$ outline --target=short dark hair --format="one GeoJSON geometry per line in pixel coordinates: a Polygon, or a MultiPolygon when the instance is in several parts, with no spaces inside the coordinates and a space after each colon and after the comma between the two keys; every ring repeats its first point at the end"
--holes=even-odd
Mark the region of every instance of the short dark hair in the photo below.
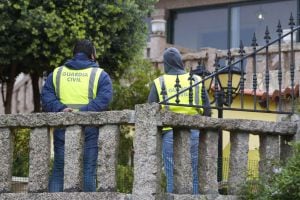
{"type": "Polygon", "coordinates": [[[93,54],[95,58],[96,56],[96,52],[95,48],[93,44],[90,40],[81,40],[77,41],[74,47],[73,51],[73,55],[74,55],[81,52],[82,53],[86,54],[87,57],[91,59],[93,57],[91,57],[93,54]]]}

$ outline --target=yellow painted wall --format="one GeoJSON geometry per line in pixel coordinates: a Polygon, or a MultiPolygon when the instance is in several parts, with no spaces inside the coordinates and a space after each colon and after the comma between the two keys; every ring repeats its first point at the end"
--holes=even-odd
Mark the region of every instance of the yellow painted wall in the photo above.
{"type": "MultiPolygon", "coordinates": [[[[253,112],[235,111],[227,110],[223,110],[223,118],[226,119],[249,119],[253,120],[272,121],[276,121],[277,117],[277,114],[265,113],[253,112]]],[[[250,151],[259,147],[259,143],[258,136],[252,135],[250,135],[249,146],[250,151]]],[[[248,96],[244,96],[244,108],[247,109],[252,109],[254,108],[253,104],[254,104],[253,96],[252,96],[246,95],[248,96]]],[[[234,99],[234,100],[231,106],[233,108],[241,108],[241,101],[239,97],[239,96],[234,99]]],[[[229,133],[225,130],[223,136],[224,140],[223,143],[223,147],[227,147],[226,146],[229,142],[229,133]]],[[[274,102],[270,102],[269,110],[276,110],[276,106],[274,102]]],[[[218,118],[218,114],[217,110],[213,109],[212,112],[212,117],[218,118]]],[[[259,110],[265,110],[267,109],[263,108],[257,103],[256,109],[259,110]]],[[[258,98],[257,101],[258,103],[258,98]]]]}
{"type": "MultiPolygon", "coordinates": [[[[233,111],[228,110],[224,110],[223,113],[223,118],[226,119],[249,119],[253,120],[272,121],[276,121],[277,117],[277,114],[265,113],[253,112],[233,111]]],[[[249,146],[250,151],[259,147],[259,143],[258,136],[254,135],[250,135],[249,146]]],[[[254,108],[253,104],[254,104],[253,96],[244,96],[244,108],[247,109],[252,109],[254,108]]],[[[235,98],[231,106],[233,108],[241,108],[240,101],[241,101],[239,97],[235,98]]],[[[228,144],[229,140],[229,133],[225,131],[224,132],[224,136],[223,147],[224,147],[228,144]]],[[[271,110],[275,110],[276,106],[273,101],[272,103],[271,101],[269,109],[271,110]]],[[[257,106],[256,109],[259,110],[265,110],[265,108],[262,108],[257,102],[257,106]]],[[[218,115],[217,110],[213,110],[213,117],[217,117],[218,115]]]]}

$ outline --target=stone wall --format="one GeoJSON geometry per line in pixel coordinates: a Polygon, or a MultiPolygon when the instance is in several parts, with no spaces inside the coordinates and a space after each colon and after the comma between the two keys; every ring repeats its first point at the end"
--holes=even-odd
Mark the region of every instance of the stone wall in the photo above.
{"type": "Polygon", "coordinates": [[[260,152],[261,157],[266,159],[261,161],[260,170],[270,169],[272,161],[281,159],[280,155],[290,155],[288,146],[279,148],[279,139],[285,139],[294,140],[299,138],[299,118],[295,117],[279,122],[271,122],[251,120],[231,119],[218,119],[201,116],[191,116],[161,111],[159,104],[145,104],[136,106],[136,110],[110,111],[97,113],[89,112],[65,113],[48,113],[5,115],[0,116],[0,199],[93,199],[147,199],[237,199],[238,188],[246,181],[245,173],[235,173],[247,171],[247,159],[249,133],[259,135],[262,141],[260,152]],[[116,191],[116,165],[119,134],[119,125],[134,124],[136,131],[134,141],[134,181],[132,194],[121,194],[116,191]],[[13,140],[11,128],[26,127],[32,129],[30,136],[30,159],[28,193],[23,194],[11,193],[12,185],[11,175],[12,165],[12,146],[13,140]],[[98,188],[96,193],[78,193],[82,188],[82,130],[84,125],[91,125],[99,127],[100,135],[99,139],[98,178],[98,188]],[[64,193],[48,193],[49,164],[50,160],[49,151],[49,127],[67,127],[66,134],[64,188],[64,193]],[[161,148],[161,130],[162,126],[172,126],[174,130],[174,154],[179,156],[174,156],[175,169],[174,178],[176,187],[175,194],[164,194],[160,185],[162,169],[161,148]],[[230,154],[228,186],[230,195],[222,195],[218,194],[217,170],[217,141],[219,129],[229,131],[231,144],[230,154]],[[200,147],[199,152],[200,195],[192,195],[189,187],[191,171],[182,164],[188,162],[191,158],[185,141],[189,141],[189,134],[186,134],[186,129],[201,129],[200,147]],[[285,154],[279,151],[285,149],[285,154]]]}

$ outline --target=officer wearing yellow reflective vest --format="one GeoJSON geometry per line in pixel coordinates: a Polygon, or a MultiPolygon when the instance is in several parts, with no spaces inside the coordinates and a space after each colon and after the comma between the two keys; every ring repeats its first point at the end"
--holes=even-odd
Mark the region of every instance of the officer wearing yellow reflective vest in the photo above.
{"type": "MultiPolygon", "coordinates": [[[[176,82],[177,77],[178,77],[180,85],[180,90],[186,89],[190,86],[189,79],[190,75],[187,73],[183,74],[181,74],[177,76],[167,74],[160,77],[154,80],[155,86],[159,95],[159,101],[162,101],[167,98],[176,94],[177,92],[176,88],[174,86],[176,82]],[[162,92],[162,88],[165,88],[165,97],[163,97],[162,92]]],[[[197,114],[202,114],[203,112],[203,108],[187,107],[168,105],[163,105],[163,109],[165,107],[169,110],[178,113],[194,115],[197,114]]],[[[193,92],[194,96],[193,103],[195,105],[202,105],[202,97],[201,92],[202,88],[202,84],[200,84],[193,88],[193,92]]],[[[189,92],[187,91],[183,93],[179,94],[180,104],[189,104],[189,92]]],[[[201,81],[200,77],[196,75],[193,75],[194,83],[197,83],[201,81]]],[[[176,99],[177,98],[173,98],[168,101],[170,103],[175,103],[176,99]]]]}
{"type": "MultiPolygon", "coordinates": [[[[62,66],[55,69],[48,77],[43,87],[41,97],[43,110],[47,112],[62,112],[85,111],[93,111],[97,112],[107,110],[112,97],[112,83],[108,74],[102,69],[98,65],[96,61],[96,53],[93,43],[87,40],[81,40],[76,43],[73,52],[73,58],[69,60],[62,66]]],[[[99,132],[97,127],[85,127],[84,132],[85,137],[84,142],[83,169],[83,191],[88,192],[92,192],[96,191],[96,171],[98,152],[98,140],[99,132]]],[[[49,192],[63,192],[64,166],[64,155],[65,129],[58,128],[54,130],[54,161],[52,173],[49,183],[49,192]]]]}
{"type": "MultiPolygon", "coordinates": [[[[163,56],[164,68],[165,74],[155,79],[151,87],[148,99],[148,103],[162,101],[176,94],[177,92],[175,85],[178,76],[180,90],[190,87],[189,79],[190,75],[185,71],[180,52],[175,48],[172,47],[165,50],[163,56]]],[[[171,127],[164,127],[163,130],[163,151],[162,149],[164,165],[167,181],[167,187],[166,189],[168,193],[173,193],[174,184],[173,177],[174,164],[173,161],[173,131],[171,127]]],[[[205,92],[204,99],[202,99],[202,84],[199,84],[193,88],[193,105],[201,105],[205,104],[205,109],[201,108],[169,105],[162,105],[163,108],[173,112],[193,115],[200,114],[210,116],[210,106],[207,93],[205,92]]],[[[198,157],[199,135],[199,130],[192,129],[190,137],[191,139],[191,147],[190,147],[192,162],[193,186],[193,194],[199,194],[198,171],[198,157]]],[[[179,95],[180,104],[189,104],[189,92],[187,91],[179,95]]],[[[202,81],[200,77],[196,75],[193,75],[193,84],[202,81]]],[[[167,102],[172,103],[176,103],[176,98],[172,98],[167,102]]]]}

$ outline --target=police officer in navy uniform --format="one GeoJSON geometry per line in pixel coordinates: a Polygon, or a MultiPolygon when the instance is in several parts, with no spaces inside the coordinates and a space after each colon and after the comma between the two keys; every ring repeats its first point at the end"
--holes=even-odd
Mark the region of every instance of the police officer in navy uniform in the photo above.
{"type": "MultiPolygon", "coordinates": [[[[41,97],[43,110],[47,112],[64,112],[87,111],[91,111],[98,112],[107,110],[112,97],[112,83],[108,74],[102,69],[98,65],[96,61],[96,51],[94,46],[90,40],[80,40],[75,45],[73,52],[73,58],[69,60],[62,66],[55,69],[48,77],[44,86],[43,87],[41,97]]],[[[96,191],[96,171],[98,152],[98,138],[99,132],[97,127],[85,127],[84,131],[85,137],[84,143],[83,170],[84,179],[83,190],[86,192],[91,192],[96,191]]],[[[63,191],[64,168],[64,155],[65,129],[54,129],[54,161],[52,174],[50,178],[49,187],[49,192],[59,192],[63,191]]]]}
{"type": "MultiPolygon", "coordinates": [[[[175,48],[172,47],[165,50],[163,56],[164,68],[165,74],[155,79],[151,87],[150,93],[148,97],[148,102],[159,102],[176,94],[176,90],[175,86],[177,76],[178,76],[181,89],[187,88],[190,86],[189,79],[189,74],[185,71],[180,52],[175,48]]],[[[167,182],[167,193],[173,193],[174,188],[173,175],[174,168],[173,157],[173,131],[171,127],[164,127],[162,135],[163,139],[163,159],[167,182]]],[[[199,85],[193,88],[193,105],[205,105],[204,110],[203,108],[189,107],[166,105],[162,105],[162,108],[173,112],[194,115],[198,114],[210,116],[210,107],[207,92],[202,100],[202,84],[197,84],[199,85]]],[[[190,129],[191,148],[190,146],[192,162],[193,186],[193,194],[199,194],[198,171],[198,157],[199,135],[199,130],[190,129]]],[[[188,90],[180,95],[179,96],[180,104],[189,104],[189,94],[188,90]]],[[[196,75],[193,75],[194,83],[201,81],[200,77],[196,75]]],[[[172,98],[167,102],[171,103],[175,103],[176,98],[172,98]]]]}

